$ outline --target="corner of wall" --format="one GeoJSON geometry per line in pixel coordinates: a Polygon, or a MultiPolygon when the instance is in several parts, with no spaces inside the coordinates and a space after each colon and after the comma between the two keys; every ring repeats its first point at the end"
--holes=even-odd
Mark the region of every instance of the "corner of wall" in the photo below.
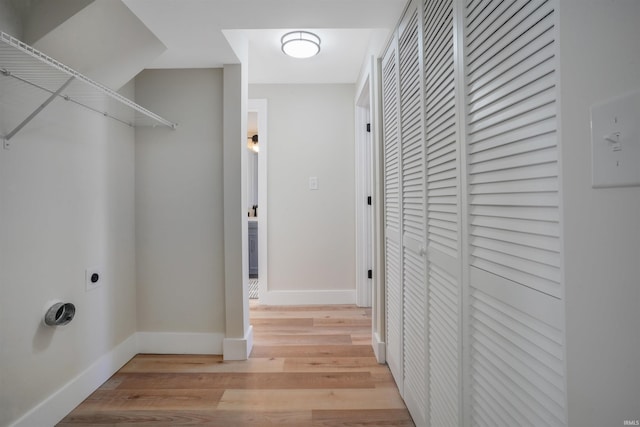
{"type": "Polygon", "coordinates": [[[136,334],[134,333],[71,380],[12,424],[11,427],[27,427],[53,425],[61,420],[101,385],[138,353],[138,342],[136,334]]]}

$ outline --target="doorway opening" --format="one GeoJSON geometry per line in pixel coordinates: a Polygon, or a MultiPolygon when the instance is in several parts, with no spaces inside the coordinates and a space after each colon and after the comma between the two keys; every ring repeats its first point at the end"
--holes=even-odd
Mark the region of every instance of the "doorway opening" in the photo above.
{"type": "Polygon", "coordinates": [[[267,99],[249,99],[247,111],[248,116],[247,125],[247,149],[249,149],[247,167],[247,200],[248,228],[249,288],[249,298],[259,300],[266,295],[268,289],[267,238],[268,234],[267,183],[267,149],[268,145],[267,128],[267,99]]]}

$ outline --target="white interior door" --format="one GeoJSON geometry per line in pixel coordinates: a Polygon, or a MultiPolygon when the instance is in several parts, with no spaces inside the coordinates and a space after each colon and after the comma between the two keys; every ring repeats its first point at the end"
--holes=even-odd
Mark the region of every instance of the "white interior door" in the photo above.
{"type": "Polygon", "coordinates": [[[425,165],[423,127],[422,70],[422,56],[420,52],[421,17],[415,3],[410,6],[401,22],[398,33],[400,93],[401,177],[401,209],[403,292],[403,314],[404,400],[416,424],[421,426],[426,425],[428,397],[427,305],[426,236],[425,165]]]}
{"type": "Polygon", "coordinates": [[[469,333],[468,337],[469,407],[473,424],[491,426],[511,425],[556,426],[566,425],[563,313],[561,270],[561,254],[557,130],[557,25],[555,1],[518,1],[501,3],[491,7],[478,7],[478,2],[466,1],[464,14],[465,54],[467,175],[469,234],[469,333]]]}
{"type": "Polygon", "coordinates": [[[454,56],[454,0],[428,0],[423,3],[424,39],[429,42],[424,44],[425,82],[425,126],[428,244],[428,263],[429,363],[430,425],[443,427],[459,425],[461,342],[461,283],[460,210],[459,123],[456,110],[457,83],[454,56]]]}

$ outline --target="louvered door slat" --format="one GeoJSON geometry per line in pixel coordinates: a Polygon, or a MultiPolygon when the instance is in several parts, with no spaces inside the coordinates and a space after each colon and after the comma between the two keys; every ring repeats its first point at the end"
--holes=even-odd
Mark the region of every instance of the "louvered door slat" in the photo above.
{"type": "Polygon", "coordinates": [[[513,139],[509,142],[502,142],[510,140],[503,138],[494,138],[485,144],[478,143],[473,145],[470,150],[471,157],[470,158],[473,163],[478,163],[494,159],[505,158],[519,154],[531,152],[555,146],[556,142],[555,135],[552,129],[549,129],[554,122],[550,121],[546,121],[542,123],[539,123],[534,136],[516,135],[515,140],[519,144],[513,144],[513,139]]]}
{"type": "Polygon", "coordinates": [[[539,21],[535,22],[531,28],[524,29],[520,32],[510,34],[510,38],[500,41],[494,46],[484,52],[476,52],[476,55],[470,55],[467,63],[469,75],[469,81],[473,81],[495,67],[512,60],[511,53],[518,51],[529,44],[533,40],[548,32],[554,25],[553,17],[548,15],[539,21]],[[480,53],[486,55],[481,57],[480,53]]]}
{"type": "Polygon", "coordinates": [[[507,218],[525,219],[542,221],[557,222],[559,221],[559,211],[553,207],[547,208],[539,208],[535,210],[531,210],[527,208],[515,207],[510,207],[478,206],[470,206],[470,213],[475,217],[484,217],[507,218]]]}
{"type": "MultiPolygon", "coordinates": [[[[483,98],[491,93],[497,98],[503,93],[508,93],[518,87],[523,87],[532,81],[532,77],[537,77],[540,73],[531,73],[531,68],[539,64],[549,64],[549,61],[553,58],[553,54],[543,48],[552,42],[552,35],[549,31],[546,36],[527,46],[527,50],[540,49],[530,53],[518,55],[518,58],[512,57],[508,59],[519,61],[514,64],[509,63],[509,68],[506,63],[501,67],[491,70],[474,80],[473,84],[469,86],[469,99],[474,99],[483,98]]],[[[549,65],[553,70],[553,63],[549,65]]]]}
{"type": "Polygon", "coordinates": [[[447,31],[446,27],[437,24],[441,19],[442,14],[448,12],[446,11],[452,12],[452,10],[449,6],[449,0],[437,0],[430,3],[425,11],[424,16],[424,39],[432,42],[424,44],[425,57],[431,57],[435,48],[441,44],[439,42],[445,37],[437,37],[436,34],[447,31]]]}
{"type": "Polygon", "coordinates": [[[471,424],[481,426],[555,426],[566,425],[561,302],[562,291],[557,131],[556,42],[554,38],[555,12],[551,1],[508,0],[506,1],[466,2],[465,39],[467,186],[469,229],[468,241],[470,253],[469,370],[471,424]]]}

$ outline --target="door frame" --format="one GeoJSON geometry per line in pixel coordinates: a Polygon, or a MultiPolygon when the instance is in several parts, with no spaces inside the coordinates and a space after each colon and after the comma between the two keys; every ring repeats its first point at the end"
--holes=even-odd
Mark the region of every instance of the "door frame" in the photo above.
{"type": "Polygon", "coordinates": [[[373,127],[371,109],[372,94],[370,81],[371,77],[367,74],[360,89],[357,93],[355,109],[355,175],[356,179],[355,192],[356,236],[356,304],[360,307],[372,307],[373,280],[368,277],[367,270],[374,271],[373,254],[373,205],[367,205],[367,197],[373,198],[373,127]],[[369,131],[366,130],[369,124],[369,131]]]}
{"type": "MultiPolygon", "coordinates": [[[[365,123],[371,123],[369,136],[370,152],[371,157],[369,161],[370,187],[369,194],[360,196],[356,201],[356,234],[359,226],[358,206],[362,207],[368,195],[372,196],[372,206],[368,207],[371,215],[371,221],[368,229],[371,252],[369,266],[365,268],[360,268],[357,251],[356,254],[356,268],[365,278],[367,268],[372,270],[374,279],[364,282],[371,296],[372,332],[372,345],[376,359],[380,363],[386,363],[386,336],[384,246],[383,200],[382,186],[383,176],[381,137],[382,133],[381,118],[381,60],[377,58],[377,54],[372,53],[367,59],[356,87],[354,103],[356,129],[355,134],[356,151],[358,145],[358,134],[366,130],[365,123]],[[362,106],[361,97],[368,92],[368,116],[366,122],[363,117],[359,123],[358,108],[362,106]]],[[[362,280],[359,286],[356,280],[356,300],[359,301],[358,291],[362,286],[362,280]]],[[[358,150],[356,152],[356,172],[358,167],[358,150]]],[[[359,246],[356,239],[356,251],[359,246]]],[[[356,174],[356,187],[358,179],[356,174]]]]}

